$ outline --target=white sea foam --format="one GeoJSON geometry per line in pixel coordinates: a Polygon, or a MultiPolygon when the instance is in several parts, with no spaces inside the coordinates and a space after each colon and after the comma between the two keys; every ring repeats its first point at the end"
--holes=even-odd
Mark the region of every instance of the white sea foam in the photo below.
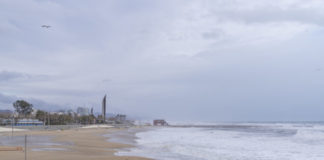
{"type": "Polygon", "coordinates": [[[116,155],[132,155],[149,157],[154,159],[173,160],[179,159],[194,160],[324,160],[324,125],[318,124],[299,124],[278,123],[274,124],[258,124],[247,128],[243,127],[217,128],[161,128],[155,129],[145,132],[136,133],[138,147],[130,149],[130,151],[120,151],[116,155]]]}

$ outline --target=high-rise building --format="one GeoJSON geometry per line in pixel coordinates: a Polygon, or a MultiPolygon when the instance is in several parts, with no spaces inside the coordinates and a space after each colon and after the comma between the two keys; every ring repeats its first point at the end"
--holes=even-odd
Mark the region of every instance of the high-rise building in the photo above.
{"type": "Polygon", "coordinates": [[[105,95],[102,102],[102,115],[103,121],[105,124],[106,120],[106,95],[105,95]]]}
{"type": "Polygon", "coordinates": [[[77,114],[80,116],[85,116],[89,115],[89,109],[84,107],[78,107],[77,110],[77,114]]]}

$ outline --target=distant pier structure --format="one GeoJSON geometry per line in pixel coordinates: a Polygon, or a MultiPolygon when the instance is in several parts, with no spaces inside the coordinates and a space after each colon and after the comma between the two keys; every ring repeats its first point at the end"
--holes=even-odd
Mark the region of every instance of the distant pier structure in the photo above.
{"type": "Polygon", "coordinates": [[[153,123],[154,126],[167,126],[168,124],[165,120],[161,119],[156,119],[158,120],[154,120],[153,123]]]}
{"type": "Polygon", "coordinates": [[[107,122],[106,121],[106,95],[105,95],[102,101],[102,113],[103,123],[107,122]]]}

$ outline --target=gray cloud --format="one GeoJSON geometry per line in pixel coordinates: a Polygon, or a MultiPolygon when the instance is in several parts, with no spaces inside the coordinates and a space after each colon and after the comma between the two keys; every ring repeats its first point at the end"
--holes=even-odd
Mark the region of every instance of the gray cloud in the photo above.
{"type": "Polygon", "coordinates": [[[0,93],[0,102],[5,104],[9,104],[14,102],[17,98],[14,96],[7,96],[0,93]]]}
{"type": "Polygon", "coordinates": [[[39,109],[49,111],[57,111],[60,109],[64,109],[71,108],[74,106],[70,106],[66,105],[64,106],[51,103],[48,103],[42,100],[37,99],[33,98],[25,98],[14,96],[7,95],[0,93],[0,109],[9,109],[13,110],[12,104],[17,100],[25,100],[30,103],[34,105],[32,106],[36,109],[39,109]]]}
{"type": "Polygon", "coordinates": [[[283,5],[279,3],[270,5],[264,5],[256,6],[253,8],[245,8],[243,7],[236,9],[219,6],[211,10],[211,14],[214,14],[222,20],[227,21],[239,21],[249,23],[261,23],[282,22],[296,22],[314,24],[323,26],[323,22],[320,20],[324,18],[324,14],[319,10],[312,8],[303,7],[301,4],[306,4],[309,2],[304,2],[294,5],[283,5]]]}
{"type": "Polygon", "coordinates": [[[1,71],[0,74],[0,81],[8,81],[17,79],[21,78],[25,78],[26,76],[26,75],[19,73],[15,72],[1,71]]]}
{"type": "Polygon", "coordinates": [[[17,81],[23,82],[36,81],[43,81],[49,79],[49,76],[47,75],[33,75],[25,73],[16,72],[6,71],[0,71],[0,82],[17,81]]]}
{"type": "Polygon", "coordinates": [[[323,120],[320,107],[324,103],[320,98],[323,79],[322,72],[315,72],[316,68],[323,68],[322,55],[323,28],[321,20],[323,16],[323,1],[277,0],[273,1],[261,0],[240,0],[232,1],[214,0],[200,1],[196,0],[162,1],[139,0],[133,1],[99,1],[93,2],[81,1],[44,1],[28,0],[23,2],[17,1],[0,1],[0,90],[7,95],[14,95],[13,99],[4,98],[2,103],[6,104],[17,97],[22,97],[34,101],[36,107],[52,108],[84,106],[94,106],[96,110],[100,110],[100,103],[104,94],[108,93],[109,99],[108,112],[121,112],[141,117],[156,117],[172,119],[221,120],[323,120]],[[52,25],[49,29],[40,28],[42,24],[52,25]]]}

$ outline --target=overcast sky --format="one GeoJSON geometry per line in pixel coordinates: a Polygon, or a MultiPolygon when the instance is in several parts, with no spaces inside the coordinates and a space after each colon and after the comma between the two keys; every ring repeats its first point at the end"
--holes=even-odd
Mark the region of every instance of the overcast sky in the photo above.
{"type": "Polygon", "coordinates": [[[0,0],[0,109],[12,109],[12,102],[18,99],[25,99],[33,103],[35,108],[55,110],[63,108],[94,107],[98,113],[104,93],[108,95],[108,112],[119,113],[148,118],[163,118],[172,120],[203,121],[287,121],[324,120],[324,1],[320,0],[162,0],[98,0],[92,1],[68,0],[26,0],[22,1],[0,0]],[[42,28],[41,25],[50,25],[50,28],[42,28]]]}

